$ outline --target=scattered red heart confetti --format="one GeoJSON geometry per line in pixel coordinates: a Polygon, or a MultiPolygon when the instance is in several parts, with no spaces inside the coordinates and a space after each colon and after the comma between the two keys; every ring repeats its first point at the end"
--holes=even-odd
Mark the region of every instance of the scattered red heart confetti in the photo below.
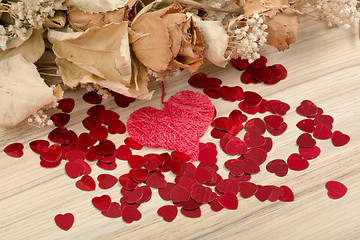
{"type": "Polygon", "coordinates": [[[206,86],[206,82],[207,78],[206,74],[202,73],[198,73],[196,74],[195,74],[190,77],[188,81],[189,85],[190,85],[196,88],[205,88],[206,86]]]}
{"type": "Polygon", "coordinates": [[[56,215],[54,219],[57,226],[63,230],[68,231],[72,226],[74,222],[74,215],[71,213],[67,213],[65,214],[60,214],[56,215]]]}
{"type": "Polygon", "coordinates": [[[244,91],[244,97],[243,104],[245,107],[252,108],[259,106],[261,102],[262,98],[260,95],[255,92],[250,91],[246,91],[245,93],[244,91]]]}
{"type": "Polygon", "coordinates": [[[108,126],[108,132],[111,134],[116,134],[116,133],[120,134],[124,134],[126,131],[126,127],[124,123],[120,120],[118,119],[114,119],[108,126]]]}
{"type": "Polygon", "coordinates": [[[101,119],[97,118],[96,118],[89,116],[90,117],[86,117],[82,122],[83,125],[86,129],[91,131],[93,129],[97,127],[100,127],[101,125],[101,119]]]}
{"type": "Polygon", "coordinates": [[[99,144],[94,147],[94,152],[100,155],[105,155],[103,156],[110,155],[111,155],[115,153],[116,151],[116,147],[114,143],[110,140],[107,140],[99,142],[99,144]]]}
{"type": "Polygon", "coordinates": [[[95,127],[91,129],[89,134],[90,136],[91,137],[97,139],[99,141],[103,141],[107,139],[108,135],[108,131],[106,127],[104,126],[98,125],[100,126],[95,127]]]}
{"type": "Polygon", "coordinates": [[[258,185],[257,188],[257,190],[255,194],[254,194],[257,199],[262,202],[268,200],[271,195],[272,191],[272,187],[270,186],[264,186],[258,185]]]}
{"type": "Polygon", "coordinates": [[[310,148],[314,146],[315,146],[316,142],[316,140],[312,138],[311,134],[307,133],[304,133],[302,134],[298,137],[296,142],[298,146],[305,148],[310,148]]]}
{"type": "Polygon", "coordinates": [[[176,218],[178,211],[177,207],[173,205],[167,205],[159,208],[157,212],[159,216],[163,217],[164,220],[168,222],[171,222],[176,218]]]}
{"type": "Polygon", "coordinates": [[[264,116],[264,120],[266,124],[267,126],[268,124],[271,128],[278,129],[279,129],[284,120],[283,119],[281,116],[275,115],[269,115],[265,117],[264,116]]]}
{"type": "Polygon", "coordinates": [[[252,131],[247,131],[244,137],[244,141],[247,147],[253,148],[254,147],[260,147],[264,145],[265,143],[265,138],[263,136],[256,132],[252,131]]]}
{"type": "Polygon", "coordinates": [[[305,132],[311,133],[315,131],[315,125],[313,120],[311,119],[306,119],[299,121],[296,126],[301,130],[305,132]]]}
{"type": "Polygon", "coordinates": [[[325,186],[328,191],[328,196],[333,199],[337,199],[341,198],[345,195],[347,191],[347,187],[343,184],[337,181],[328,181],[325,185],[325,186]]]}
{"type": "Polygon", "coordinates": [[[65,98],[58,101],[58,103],[57,108],[61,110],[65,113],[69,113],[73,110],[75,106],[75,102],[74,99],[70,98],[65,98]]]}
{"type": "Polygon", "coordinates": [[[279,197],[280,202],[281,201],[288,202],[294,201],[294,195],[292,191],[289,187],[283,185],[283,186],[279,187],[283,190],[283,195],[279,197]]]}
{"type": "Polygon", "coordinates": [[[250,182],[240,182],[239,184],[239,188],[240,196],[244,198],[248,198],[252,196],[257,192],[258,187],[259,186],[255,184],[250,182]]]}
{"type": "Polygon", "coordinates": [[[88,109],[87,113],[90,117],[98,119],[101,119],[101,111],[102,113],[105,109],[105,106],[101,105],[95,105],[88,109]]]}
{"type": "Polygon", "coordinates": [[[286,162],[284,160],[280,159],[276,159],[269,162],[266,166],[267,171],[271,173],[273,173],[280,177],[283,177],[287,175],[288,171],[288,166],[286,162]]]}
{"type": "Polygon", "coordinates": [[[330,129],[332,129],[332,124],[334,121],[333,117],[332,117],[328,115],[316,115],[314,119],[314,124],[317,125],[321,124],[325,125],[330,129]]]}
{"type": "Polygon", "coordinates": [[[314,138],[318,139],[322,139],[322,140],[331,138],[332,136],[331,128],[330,130],[326,125],[322,124],[318,124],[317,126],[316,124],[315,131],[313,133],[314,138]]]}
{"type": "Polygon", "coordinates": [[[309,162],[300,155],[296,153],[294,153],[290,155],[287,160],[287,164],[289,168],[290,169],[296,171],[300,171],[304,170],[309,167],[309,162]]]}
{"type": "Polygon", "coordinates": [[[114,186],[118,181],[118,179],[112,175],[106,174],[100,174],[99,176],[98,174],[97,180],[99,183],[99,187],[102,189],[108,189],[114,186]]]}
{"type": "Polygon", "coordinates": [[[112,202],[110,205],[110,207],[106,210],[101,212],[102,214],[103,215],[110,218],[117,218],[121,217],[121,214],[122,208],[120,204],[116,202],[112,202]]]}
{"type": "Polygon", "coordinates": [[[23,149],[24,147],[22,143],[12,143],[5,147],[3,151],[9,156],[16,158],[19,158],[23,156],[23,149]]]}
{"type": "Polygon", "coordinates": [[[125,139],[124,142],[128,147],[136,150],[141,150],[143,147],[144,146],[136,142],[133,138],[129,137],[125,139]]]}
{"type": "Polygon", "coordinates": [[[285,132],[287,128],[287,124],[284,122],[283,121],[278,129],[275,129],[268,125],[266,127],[267,131],[271,134],[275,136],[281,135],[281,134],[285,132]]]}
{"type": "Polygon", "coordinates": [[[76,178],[80,176],[84,173],[84,166],[80,163],[75,161],[73,162],[67,162],[65,165],[65,170],[67,174],[70,178],[76,178]]]}
{"type": "Polygon", "coordinates": [[[316,146],[309,148],[307,148],[299,147],[299,152],[302,157],[308,160],[314,159],[315,158],[319,156],[321,152],[320,148],[316,146]]]}
{"type": "Polygon", "coordinates": [[[106,211],[110,208],[111,204],[111,199],[109,195],[103,195],[99,197],[95,197],[92,199],[92,203],[94,207],[101,211],[106,211]]]}
{"type": "Polygon", "coordinates": [[[142,215],[141,214],[137,208],[131,205],[125,205],[122,210],[121,214],[123,219],[126,223],[133,223],[131,222],[136,221],[140,220],[142,215]]]}
{"type": "Polygon", "coordinates": [[[318,107],[312,102],[308,100],[305,100],[301,102],[300,107],[299,105],[296,109],[296,112],[301,115],[307,117],[313,117],[317,114],[318,110],[318,107]]]}
{"type": "Polygon", "coordinates": [[[128,106],[135,101],[135,98],[129,97],[126,96],[121,94],[115,93],[114,98],[115,103],[120,107],[123,108],[129,107],[128,106]]]}
{"type": "Polygon", "coordinates": [[[332,135],[331,140],[334,146],[342,146],[346,144],[350,141],[350,137],[348,135],[341,133],[343,132],[338,131],[334,131],[332,135]]]}
{"type": "Polygon", "coordinates": [[[95,92],[88,92],[83,95],[83,100],[88,103],[93,104],[100,104],[102,101],[102,97],[100,96],[95,92]]]}
{"type": "Polygon", "coordinates": [[[44,140],[36,140],[29,143],[30,148],[35,152],[35,153],[40,154],[45,150],[43,149],[47,149],[49,147],[50,143],[48,141],[44,140]]]}
{"type": "Polygon", "coordinates": [[[66,125],[69,121],[70,119],[70,115],[66,113],[55,113],[57,114],[53,114],[50,118],[54,123],[54,125],[58,127],[62,127],[66,125]]]}
{"type": "Polygon", "coordinates": [[[201,209],[199,208],[197,208],[193,210],[186,210],[183,208],[181,208],[181,213],[185,216],[191,218],[196,218],[201,217],[201,209]]]}
{"type": "Polygon", "coordinates": [[[236,58],[232,58],[230,61],[231,65],[236,69],[242,71],[246,69],[249,65],[248,60],[246,59],[236,58]]]}
{"type": "Polygon", "coordinates": [[[81,179],[76,182],[75,186],[81,190],[86,191],[91,191],[95,190],[96,186],[94,179],[90,176],[88,175],[84,175],[81,179]]]}
{"type": "Polygon", "coordinates": [[[246,131],[252,131],[257,132],[262,135],[263,134],[264,134],[266,130],[266,126],[264,122],[259,118],[254,118],[249,120],[245,123],[244,127],[246,131]]]}
{"type": "Polygon", "coordinates": [[[234,210],[236,210],[238,207],[238,199],[235,193],[231,191],[229,192],[227,192],[218,198],[218,201],[220,205],[227,209],[234,210]]]}

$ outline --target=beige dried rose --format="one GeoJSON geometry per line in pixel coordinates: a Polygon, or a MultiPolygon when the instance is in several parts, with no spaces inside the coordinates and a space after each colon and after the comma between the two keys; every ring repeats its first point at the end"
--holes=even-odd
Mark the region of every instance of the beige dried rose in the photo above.
{"type": "Polygon", "coordinates": [[[267,44],[276,47],[280,52],[288,48],[290,44],[295,42],[297,38],[297,34],[298,26],[299,22],[297,13],[291,9],[289,4],[287,0],[246,0],[241,3],[244,8],[245,16],[250,17],[254,14],[259,14],[265,16],[265,24],[269,26],[267,30],[268,34],[267,39],[267,44]]]}
{"type": "Polygon", "coordinates": [[[143,14],[134,21],[131,26],[132,30],[139,34],[144,34],[132,43],[132,48],[140,62],[152,70],[158,73],[162,73],[171,68],[178,67],[193,72],[197,71],[198,67],[202,64],[205,46],[201,33],[191,17],[187,17],[178,3],[175,3],[167,7],[156,11],[143,14]]]}

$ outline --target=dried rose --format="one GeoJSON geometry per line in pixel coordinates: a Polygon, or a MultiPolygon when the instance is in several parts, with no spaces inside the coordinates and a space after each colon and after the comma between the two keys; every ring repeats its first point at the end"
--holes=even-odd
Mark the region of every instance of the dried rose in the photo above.
{"type": "Polygon", "coordinates": [[[156,72],[161,73],[170,68],[179,67],[192,72],[196,71],[202,63],[205,46],[202,36],[200,32],[192,18],[188,18],[177,2],[160,10],[143,14],[134,21],[131,26],[132,30],[139,34],[144,34],[132,43],[132,48],[135,53],[137,58],[147,67],[156,72]]]}

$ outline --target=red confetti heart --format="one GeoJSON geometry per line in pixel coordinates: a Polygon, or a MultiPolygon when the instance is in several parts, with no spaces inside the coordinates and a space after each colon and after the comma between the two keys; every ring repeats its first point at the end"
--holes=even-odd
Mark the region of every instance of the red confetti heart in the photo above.
{"type": "Polygon", "coordinates": [[[258,186],[256,184],[249,182],[240,182],[239,184],[239,188],[240,196],[244,198],[248,198],[252,196],[257,192],[258,186]]]}
{"type": "Polygon", "coordinates": [[[89,134],[90,136],[91,137],[97,139],[99,141],[104,141],[108,136],[108,131],[106,127],[101,125],[96,127],[95,127],[91,129],[89,134]]]}
{"type": "Polygon", "coordinates": [[[24,147],[22,143],[13,143],[11,144],[10,144],[4,148],[4,152],[9,156],[16,158],[19,158],[23,156],[23,149],[24,147]]]}
{"type": "Polygon", "coordinates": [[[67,162],[65,165],[65,170],[67,174],[70,178],[76,178],[80,176],[84,173],[84,167],[81,163],[74,161],[76,162],[67,162]]]}
{"type": "Polygon", "coordinates": [[[313,134],[314,138],[323,140],[328,139],[332,137],[332,134],[331,129],[330,129],[325,125],[321,124],[317,124],[319,125],[316,125],[315,130],[313,134]]]}
{"type": "Polygon", "coordinates": [[[99,183],[99,187],[102,189],[108,189],[114,186],[118,181],[119,180],[115,177],[111,175],[107,174],[100,174],[99,176],[98,174],[97,180],[99,183]]]}
{"type": "Polygon", "coordinates": [[[70,98],[65,98],[58,101],[58,103],[57,108],[61,110],[65,113],[69,113],[73,110],[75,106],[75,102],[74,99],[70,98]]]}
{"type": "Polygon", "coordinates": [[[334,146],[342,146],[346,144],[350,141],[350,137],[348,135],[341,133],[343,132],[338,131],[334,131],[332,135],[331,140],[334,146]]]}
{"type": "Polygon", "coordinates": [[[148,171],[146,169],[142,169],[136,170],[132,169],[129,171],[129,175],[132,180],[138,183],[144,182],[148,177],[149,175],[148,171]]]}
{"type": "Polygon", "coordinates": [[[197,167],[195,171],[194,175],[196,182],[200,183],[201,184],[212,181],[214,177],[214,175],[212,171],[205,167],[197,167]]]}
{"type": "Polygon", "coordinates": [[[227,209],[232,210],[236,210],[238,207],[238,199],[235,193],[231,191],[229,192],[227,192],[223,195],[218,198],[218,201],[220,205],[227,209]]]}
{"type": "Polygon", "coordinates": [[[212,211],[217,212],[221,211],[224,207],[221,206],[218,201],[218,197],[216,197],[216,199],[210,203],[209,203],[211,210],[214,210],[212,211]]]}
{"type": "Polygon", "coordinates": [[[345,195],[347,191],[347,187],[343,184],[337,181],[328,181],[325,185],[325,186],[328,191],[328,196],[333,199],[337,199],[341,198],[345,195]]]}
{"type": "Polygon", "coordinates": [[[202,73],[198,73],[196,74],[195,74],[190,77],[188,81],[189,85],[190,85],[196,88],[205,88],[206,86],[206,82],[207,78],[206,74],[202,73]]]}
{"type": "Polygon", "coordinates": [[[209,78],[208,76],[206,79],[205,85],[206,84],[207,87],[221,87],[219,86],[223,83],[222,82],[220,79],[212,77],[209,78]]]}
{"type": "Polygon", "coordinates": [[[172,190],[170,196],[172,201],[176,203],[179,202],[184,202],[189,200],[190,198],[189,192],[183,187],[179,185],[176,185],[172,190]]]}
{"type": "Polygon", "coordinates": [[[81,161],[85,160],[86,154],[85,152],[78,150],[74,150],[66,152],[65,157],[68,161],[81,161]]]}
{"type": "Polygon", "coordinates": [[[106,210],[101,212],[102,214],[103,215],[110,218],[117,218],[121,217],[121,214],[122,208],[120,204],[116,202],[112,202],[110,205],[110,207],[106,210]]]}
{"type": "Polygon", "coordinates": [[[283,119],[281,116],[275,115],[270,115],[265,117],[264,116],[264,120],[266,124],[267,126],[268,124],[271,128],[278,129],[279,129],[284,120],[283,119]]]}
{"type": "Polygon", "coordinates": [[[243,104],[245,107],[252,108],[259,106],[261,102],[262,98],[260,95],[255,92],[250,91],[246,91],[245,93],[244,91],[244,97],[243,104]]]}
{"type": "Polygon", "coordinates": [[[212,126],[219,130],[223,131],[227,131],[225,127],[225,120],[229,120],[228,119],[227,117],[221,117],[214,119],[211,123],[212,126]]]}
{"type": "Polygon", "coordinates": [[[142,156],[138,155],[133,155],[129,158],[128,162],[129,166],[133,169],[138,170],[142,168],[146,163],[146,159],[142,156]]]}
{"type": "Polygon", "coordinates": [[[114,120],[118,120],[120,118],[119,114],[111,110],[105,110],[100,113],[100,114],[102,121],[102,122],[104,125],[108,125],[114,120]]]}
{"type": "Polygon", "coordinates": [[[122,210],[121,214],[123,219],[126,223],[133,223],[131,222],[136,221],[140,220],[142,215],[141,214],[137,208],[131,205],[125,205],[122,210]]]}
{"type": "Polygon", "coordinates": [[[246,153],[247,149],[247,147],[245,143],[240,139],[236,137],[232,137],[226,144],[225,148],[225,152],[230,155],[234,155],[238,154],[242,155],[242,154],[246,153]]]}
{"type": "Polygon", "coordinates": [[[197,208],[193,210],[186,210],[183,208],[181,208],[181,213],[185,216],[191,218],[197,218],[201,216],[201,209],[199,208],[197,208]]]}
{"type": "Polygon", "coordinates": [[[59,127],[63,127],[64,126],[68,123],[70,119],[70,115],[66,113],[55,113],[57,114],[53,114],[50,118],[50,120],[52,120],[55,126],[59,127]]]}
{"type": "Polygon", "coordinates": [[[36,140],[29,143],[30,148],[35,152],[35,153],[40,154],[45,150],[43,149],[47,149],[49,147],[50,143],[48,141],[44,140],[36,140]]]}
{"type": "Polygon", "coordinates": [[[257,148],[250,148],[252,149],[248,149],[246,153],[242,156],[246,159],[250,159],[254,161],[257,165],[260,165],[265,162],[266,158],[267,158],[267,154],[265,150],[257,148]]]}
{"type": "Polygon", "coordinates": [[[97,166],[105,170],[112,170],[116,169],[117,165],[116,162],[108,163],[106,163],[99,161],[97,162],[97,166]]]}
{"type": "Polygon", "coordinates": [[[239,110],[233,110],[229,115],[229,120],[233,120],[237,121],[241,123],[243,123],[247,121],[247,116],[244,114],[239,110]]]}
{"type": "Polygon", "coordinates": [[[241,122],[236,120],[233,120],[227,119],[224,121],[224,125],[227,132],[235,136],[236,135],[243,129],[243,126],[241,122]]]}
{"type": "Polygon", "coordinates": [[[270,100],[265,103],[265,108],[271,112],[275,114],[278,114],[282,116],[286,114],[286,113],[290,108],[290,106],[288,104],[278,100],[270,100]]]}
{"type": "Polygon", "coordinates": [[[328,115],[317,115],[314,119],[314,124],[317,125],[321,124],[325,125],[330,129],[332,129],[332,124],[334,121],[333,117],[332,117],[328,115]]]}
{"type": "Polygon", "coordinates": [[[125,96],[121,94],[116,94],[114,97],[115,102],[119,107],[124,108],[128,107],[131,103],[135,101],[135,98],[125,96]]]}
{"type": "Polygon", "coordinates": [[[67,213],[65,214],[60,214],[56,215],[54,219],[57,226],[63,230],[68,231],[72,226],[74,222],[74,215],[71,213],[67,213]]]}
{"type": "Polygon", "coordinates": [[[105,110],[105,107],[102,105],[97,105],[95,106],[94,106],[88,109],[87,114],[92,117],[94,118],[101,119],[101,112],[105,110]]]}
{"type": "Polygon", "coordinates": [[[234,192],[236,194],[238,191],[239,193],[239,185],[236,181],[229,179],[225,179],[216,184],[216,189],[217,191],[223,194],[226,192],[234,192]]]}
{"type": "Polygon", "coordinates": [[[265,138],[257,132],[251,131],[247,131],[244,137],[244,141],[247,147],[253,148],[254,147],[260,147],[264,145],[265,143],[265,138]]]}
{"type": "Polygon", "coordinates": [[[57,128],[53,130],[48,134],[48,137],[52,142],[62,144],[67,143],[67,142],[69,139],[68,133],[66,129],[64,128],[57,128]]]}
{"type": "Polygon", "coordinates": [[[258,200],[262,202],[268,200],[272,192],[272,187],[270,186],[264,186],[258,185],[257,188],[257,192],[256,190],[255,196],[258,200]]]}
{"type": "Polygon", "coordinates": [[[233,102],[237,100],[242,99],[243,95],[243,91],[241,87],[237,86],[233,87],[223,86],[221,89],[221,95],[224,100],[233,101],[233,102]]]}
{"type": "Polygon", "coordinates": [[[123,188],[121,191],[122,195],[125,197],[125,201],[130,204],[133,204],[138,202],[142,197],[144,193],[143,190],[143,188],[137,188],[133,190],[130,191],[123,188]]]}
{"type": "Polygon", "coordinates": [[[313,159],[319,156],[321,152],[320,148],[316,146],[309,148],[305,148],[299,147],[299,152],[302,157],[308,160],[309,160],[313,159]]]}
{"type": "Polygon", "coordinates": [[[112,121],[111,122],[108,127],[108,132],[111,134],[124,134],[126,131],[126,127],[124,123],[120,120],[118,119],[116,119],[112,121]]]}
{"type": "Polygon", "coordinates": [[[90,136],[88,133],[82,133],[79,135],[78,142],[81,148],[87,148],[93,146],[97,141],[97,140],[91,137],[90,136]]]}
{"type": "Polygon", "coordinates": [[[239,109],[246,113],[251,114],[255,114],[259,112],[262,101],[260,103],[258,106],[251,108],[244,105],[243,101],[238,104],[239,109]]]}
{"type": "Polygon", "coordinates": [[[132,155],[131,149],[126,145],[121,145],[116,151],[115,156],[117,159],[124,160],[129,160],[132,155]]]}
{"type": "Polygon", "coordinates": [[[89,148],[87,153],[86,155],[86,159],[89,161],[99,160],[103,158],[104,158],[104,156],[96,154],[94,151],[94,147],[93,146],[89,148]]]}
{"type": "Polygon", "coordinates": [[[129,190],[133,190],[137,187],[137,183],[132,180],[129,175],[130,174],[124,174],[120,176],[119,179],[120,184],[126,189],[129,190]]]}
{"type": "Polygon", "coordinates": [[[92,203],[94,207],[101,211],[107,211],[111,206],[111,199],[109,195],[103,195],[99,197],[95,197],[92,199],[92,203]]]}
{"type": "Polygon", "coordinates": [[[272,192],[268,200],[272,202],[274,202],[280,199],[278,198],[282,196],[283,196],[284,192],[283,189],[276,186],[271,186],[272,188],[272,192]]]}
{"type": "Polygon", "coordinates": [[[204,94],[205,94],[209,97],[215,99],[219,99],[221,96],[221,87],[207,87],[203,89],[204,94]]]}
{"type": "Polygon", "coordinates": [[[133,138],[129,137],[125,139],[124,142],[128,147],[136,150],[140,150],[144,147],[142,145],[136,142],[133,138]]]}
{"type": "Polygon", "coordinates": [[[311,133],[315,131],[315,127],[314,122],[312,119],[306,119],[299,121],[296,125],[299,129],[305,132],[311,133]]]}
{"type": "Polygon", "coordinates": [[[171,195],[172,189],[176,186],[174,185],[176,184],[168,182],[166,187],[158,189],[158,192],[161,198],[166,201],[170,201],[171,199],[171,195]]]}
{"type": "Polygon", "coordinates": [[[294,195],[291,189],[288,187],[284,185],[280,187],[283,191],[283,195],[279,197],[280,202],[281,201],[288,202],[294,201],[294,195]]]}
{"type": "Polygon", "coordinates": [[[211,134],[212,137],[216,139],[220,139],[228,132],[217,130],[219,129],[213,128],[210,134],[211,134]]]}
{"type": "Polygon", "coordinates": [[[48,148],[46,148],[42,151],[40,155],[42,160],[52,163],[57,162],[60,160],[61,160],[62,153],[61,149],[59,145],[53,144],[55,145],[52,145],[48,148]]]}
{"type": "Polygon", "coordinates": [[[273,144],[272,139],[269,137],[265,137],[265,144],[261,147],[259,148],[265,151],[266,152],[267,152],[271,151],[273,144]]]}
{"type": "Polygon", "coordinates": [[[288,171],[288,166],[286,162],[284,160],[280,159],[276,159],[269,162],[266,166],[267,171],[271,173],[273,173],[280,177],[283,177],[287,175],[288,171]]]}
{"type": "Polygon", "coordinates": [[[88,92],[83,95],[83,100],[88,103],[93,104],[100,104],[102,101],[102,97],[100,96],[95,92],[88,92]]]}
{"type": "Polygon", "coordinates": [[[114,154],[116,150],[116,146],[115,145],[112,141],[108,140],[104,140],[106,141],[100,141],[98,145],[94,147],[94,152],[100,155],[105,155],[103,156],[110,155],[114,154]]]}
{"type": "Polygon", "coordinates": [[[216,157],[218,152],[217,152],[216,148],[214,149],[215,148],[203,147],[205,148],[200,148],[199,155],[199,161],[207,165],[212,165],[216,164],[217,160],[217,158],[216,157]]]}
{"type": "Polygon", "coordinates": [[[165,180],[164,175],[160,172],[155,172],[150,174],[145,183],[150,187],[155,188],[162,188],[166,187],[167,183],[165,180]]]}
{"type": "Polygon", "coordinates": [[[137,188],[140,188],[143,193],[142,197],[136,202],[139,204],[147,202],[151,199],[152,195],[152,191],[150,187],[145,185],[137,188]]]}
{"type": "Polygon", "coordinates": [[[312,136],[308,133],[304,133],[302,134],[298,137],[296,142],[298,146],[306,148],[310,148],[314,146],[315,146],[316,142],[316,140],[312,138],[312,136]]]}
{"type": "Polygon", "coordinates": [[[263,134],[265,133],[266,129],[265,123],[259,118],[253,118],[246,122],[246,124],[244,126],[245,130],[248,131],[253,131],[258,133],[262,135],[263,134]]]}
{"type": "Polygon", "coordinates": [[[91,191],[95,190],[96,186],[94,179],[90,176],[88,175],[84,175],[81,179],[76,182],[75,186],[81,190],[86,191],[91,191]]]}
{"type": "Polygon", "coordinates": [[[299,106],[296,108],[296,112],[301,115],[307,117],[312,117],[316,115],[318,111],[318,109],[316,105],[312,102],[308,100],[305,100],[301,102],[300,106],[299,106]]]}
{"type": "Polygon", "coordinates": [[[208,203],[214,200],[215,198],[215,196],[213,192],[210,187],[205,187],[199,184],[194,184],[191,188],[191,198],[195,200],[198,203],[208,203]]]}
{"type": "Polygon", "coordinates": [[[165,160],[161,155],[155,154],[146,154],[144,157],[146,162],[145,167],[148,171],[152,172],[156,170],[163,164],[165,160]]]}
{"type": "Polygon", "coordinates": [[[289,168],[290,169],[296,171],[300,171],[304,170],[309,167],[309,162],[300,155],[296,153],[294,153],[290,155],[287,160],[287,164],[289,168]]]}
{"type": "Polygon", "coordinates": [[[246,59],[236,58],[232,58],[230,61],[231,65],[236,69],[242,71],[246,69],[249,65],[248,60],[246,59]]]}
{"type": "Polygon", "coordinates": [[[287,124],[284,122],[283,122],[278,129],[275,129],[271,127],[268,124],[266,127],[267,131],[274,136],[276,136],[280,135],[285,132],[287,128],[287,124]]]}
{"type": "Polygon", "coordinates": [[[88,130],[90,131],[95,128],[101,126],[101,120],[96,118],[90,117],[86,117],[82,122],[83,126],[88,130]]]}
{"type": "Polygon", "coordinates": [[[178,211],[177,207],[173,205],[166,205],[161,207],[157,210],[157,214],[162,217],[165,221],[170,222],[171,222],[176,218],[178,211]]]}

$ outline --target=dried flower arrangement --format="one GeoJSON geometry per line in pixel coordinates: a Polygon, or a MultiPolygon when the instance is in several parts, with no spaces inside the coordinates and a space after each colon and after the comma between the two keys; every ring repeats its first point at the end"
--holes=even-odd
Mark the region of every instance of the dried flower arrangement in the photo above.
{"type": "Polygon", "coordinates": [[[180,0],[176,1],[168,0],[127,0],[35,0],[9,1],[3,0],[0,4],[0,98],[4,106],[0,109],[0,127],[12,127],[30,116],[29,121],[35,121],[41,125],[50,124],[41,109],[55,106],[58,99],[62,98],[62,90],[60,86],[48,86],[42,77],[56,75],[61,76],[62,86],[75,89],[78,85],[98,90],[105,94],[110,91],[141,99],[150,99],[152,94],[146,86],[151,77],[161,81],[182,69],[187,70],[192,73],[197,71],[204,58],[218,66],[224,67],[231,58],[243,58],[251,62],[260,57],[259,52],[262,45],[266,44],[274,46],[280,51],[286,50],[297,38],[298,16],[303,15],[325,21],[331,26],[349,27],[359,23],[358,1],[354,0],[216,0],[180,0]],[[39,61],[47,48],[56,55],[55,63],[51,65],[39,61]],[[48,70],[57,70],[49,74],[48,70]]]}

